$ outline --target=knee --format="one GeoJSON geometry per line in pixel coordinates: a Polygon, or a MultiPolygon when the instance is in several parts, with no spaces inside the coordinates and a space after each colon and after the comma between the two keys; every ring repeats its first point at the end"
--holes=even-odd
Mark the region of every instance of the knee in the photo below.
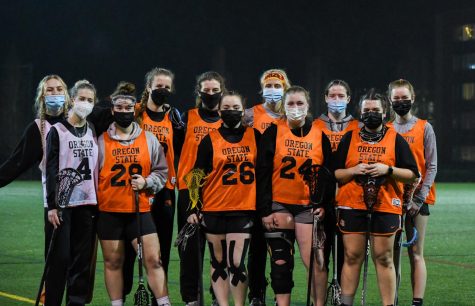
{"type": "Polygon", "coordinates": [[[345,253],[344,262],[349,265],[358,265],[362,262],[364,257],[364,253],[360,252],[355,252],[346,250],[345,253]]]}
{"type": "Polygon", "coordinates": [[[425,262],[423,255],[424,254],[416,253],[418,252],[413,252],[410,257],[411,257],[411,261],[415,264],[420,264],[425,262]]]}
{"type": "Polygon", "coordinates": [[[390,268],[393,264],[393,258],[390,252],[385,252],[381,254],[376,254],[374,257],[374,259],[377,265],[378,265],[385,268],[390,268]]]}
{"type": "Polygon", "coordinates": [[[147,268],[148,269],[152,270],[159,269],[162,267],[160,256],[156,255],[149,255],[144,258],[147,268]]]}
{"type": "Polygon", "coordinates": [[[283,232],[283,238],[268,238],[268,244],[271,257],[271,286],[276,294],[285,294],[290,293],[294,285],[292,275],[294,266],[293,251],[293,245],[294,237],[291,233],[283,232]]]}
{"type": "Polygon", "coordinates": [[[123,265],[123,258],[119,256],[112,256],[108,257],[105,257],[104,260],[105,269],[109,270],[114,271],[121,269],[123,265]]]}

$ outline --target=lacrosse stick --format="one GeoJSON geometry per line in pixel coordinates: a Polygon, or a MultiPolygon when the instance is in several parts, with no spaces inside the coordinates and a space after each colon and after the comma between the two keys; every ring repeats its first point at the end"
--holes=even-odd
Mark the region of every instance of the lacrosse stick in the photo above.
{"type": "MultiPolygon", "coordinates": [[[[202,279],[203,261],[201,251],[202,247],[200,226],[199,223],[193,224],[187,223],[180,231],[175,242],[175,246],[180,248],[184,252],[189,238],[197,235],[198,254],[197,255],[199,275],[198,280],[198,295],[197,300],[200,306],[204,306],[203,291],[203,283],[202,279]]],[[[204,170],[195,168],[185,175],[184,180],[188,188],[190,200],[190,205],[188,209],[195,210],[198,217],[200,216],[200,209],[202,205],[200,198],[200,188],[206,183],[206,176],[204,170]]]]}
{"type": "Polygon", "coordinates": [[[339,306],[341,303],[341,287],[338,281],[336,269],[337,265],[338,243],[338,239],[337,232],[335,232],[334,237],[334,243],[332,255],[333,263],[333,276],[332,281],[329,286],[327,292],[327,299],[331,299],[330,300],[331,305],[339,306]]]}
{"type": "Polygon", "coordinates": [[[408,247],[413,245],[417,240],[418,234],[412,216],[410,216],[413,227],[413,231],[412,238],[410,241],[403,242],[403,227],[405,227],[405,220],[407,208],[410,204],[413,198],[414,193],[418,186],[420,181],[420,177],[419,179],[410,184],[404,184],[403,199],[403,206],[402,221],[401,230],[398,234],[396,246],[394,252],[394,262],[396,273],[396,287],[394,305],[397,306],[399,297],[399,289],[401,281],[401,267],[402,247],[408,247]]]}
{"type": "MultiPolygon", "coordinates": [[[[57,173],[56,180],[56,188],[55,192],[56,198],[56,204],[58,211],[58,217],[62,222],[62,214],[61,209],[68,207],[71,196],[73,191],[75,187],[81,183],[83,179],[80,173],[76,170],[72,168],[64,168],[57,173]]],[[[54,249],[58,227],[53,229],[46,257],[45,264],[36,300],[35,305],[36,306],[40,305],[39,304],[46,276],[49,271],[52,250],[54,249]]]]}
{"type": "Polygon", "coordinates": [[[134,306],[148,306],[150,302],[150,298],[148,292],[145,287],[144,283],[143,272],[143,246],[141,222],[139,207],[139,195],[138,191],[134,191],[134,195],[135,209],[137,221],[137,254],[138,262],[139,280],[139,284],[137,289],[134,295],[134,306]]]}
{"type": "Polygon", "coordinates": [[[367,210],[367,226],[365,246],[366,251],[365,256],[364,262],[363,277],[363,284],[361,298],[361,303],[363,306],[366,305],[367,281],[368,268],[368,264],[370,249],[370,235],[372,218],[372,214],[373,208],[378,202],[378,194],[382,184],[384,183],[385,177],[377,177],[375,178],[365,175],[363,176],[359,176],[355,179],[357,183],[362,186],[363,190],[363,197],[367,210]]]}
{"type": "MultiPolygon", "coordinates": [[[[323,166],[317,164],[313,164],[299,170],[299,172],[302,176],[306,184],[309,188],[310,200],[313,210],[322,204],[325,190],[328,183],[332,176],[329,170],[323,166]]],[[[326,238],[325,233],[323,228],[323,224],[317,215],[313,213],[312,240],[312,245],[310,254],[310,258],[308,274],[307,293],[307,306],[311,305],[310,299],[312,284],[314,259],[316,258],[317,263],[320,270],[324,269],[324,262],[323,253],[324,243],[326,238]]]]}

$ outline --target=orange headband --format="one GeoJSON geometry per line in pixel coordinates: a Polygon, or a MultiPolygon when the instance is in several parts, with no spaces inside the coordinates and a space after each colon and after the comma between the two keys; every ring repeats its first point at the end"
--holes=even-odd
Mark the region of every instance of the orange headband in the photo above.
{"type": "Polygon", "coordinates": [[[282,73],[277,72],[273,71],[271,71],[264,76],[263,81],[264,82],[270,79],[276,79],[280,81],[284,86],[284,88],[286,84],[285,77],[282,73]]]}

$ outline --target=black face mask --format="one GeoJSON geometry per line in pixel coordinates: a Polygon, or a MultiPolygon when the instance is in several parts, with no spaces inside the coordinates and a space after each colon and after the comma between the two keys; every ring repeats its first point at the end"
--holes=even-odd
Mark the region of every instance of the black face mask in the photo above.
{"type": "Polygon", "coordinates": [[[237,124],[241,121],[243,113],[243,111],[235,110],[222,110],[221,113],[221,118],[226,125],[227,127],[232,128],[236,127],[237,124]]]}
{"type": "Polygon", "coordinates": [[[410,100],[400,100],[398,101],[393,101],[392,103],[392,107],[395,112],[400,116],[404,116],[411,110],[412,106],[412,101],[410,100]]]}
{"type": "Polygon", "coordinates": [[[207,108],[211,110],[215,108],[218,104],[221,98],[222,94],[220,93],[210,94],[202,92],[199,93],[201,99],[203,103],[207,108]]]}
{"type": "Polygon", "coordinates": [[[151,98],[154,103],[158,106],[160,106],[167,103],[168,101],[168,99],[171,94],[171,92],[164,88],[159,88],[151,91],[151,98]]]}
{"type": "Polygon", "coordinates": [[[382,113],[372,112],[366,112],[361,115],[361,120],[367,128],[371,129],[375,129],[377,128],[382,124],[383,120],[383,115],[382,113]]]}
{"type": "Polygon", "coordinates": [[[114,121],[121,127],[125,129],[125,128],[129,127],[134,120],[134,112],[114,112],[113,117],[114,117],[114,121]]]}

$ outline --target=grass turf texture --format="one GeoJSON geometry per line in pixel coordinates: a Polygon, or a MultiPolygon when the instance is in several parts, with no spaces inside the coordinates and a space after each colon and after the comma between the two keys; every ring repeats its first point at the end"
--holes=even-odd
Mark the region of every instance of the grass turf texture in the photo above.
{"type": "MultiPolygon", "coordinates": [[[[424,305],[475,305],[475,253],[474,227],[472,221],[475,214],[475,184],[442,184],[438,184],[438,200],[436,206],[432,208],[427,232],[425,254],[428,270],[428,283],[424,305]]],[[[0,305],[25,305],[30,304],[2,296],[1,292],[28,298],[34,301],[43,267],[43,213],[40,182],[22,182],[18,181],[0,190],[0,201],[1,205],[0,216],[0,305]]],[[[306,277],[303,266],[297,254],[294,275],[295,286],[293,290],[292,305],[305,305],[306,277]]],[[[169,288],[171,301],[175,304],[182,304],[179,293],[179,261],[176,248],[173,247],[170,266],[169,288]]],[[[93,305],[110,305],[103,278],[103,259],[99,249],[93,305]]],[[[411,298],[409,267],[407,254],[403,252],[402,281],[400,292],[400,305],[409,305],[411,298]]],[[[369,291],[367,298],[368,305],[380,305],[374,265],[370,263],[368,282],[369,291]]],[[[205,263],[204,284],[209,284],[209,257],[205,254],[205,263]]],[[[267,297],[267,305],[272,305],[273,292],[269,285],[267,297]]],[[[355,300],[355,305],[360,304],[361,282],[355,300]]],[[[132,305],[133,296],[128,296],[127,305],[132,305]]],[[[210,299],[208,294],[205,302],[209,306],[210,299]]],[[[135,292],[137,280],[131,293],[135,292]]]]}

